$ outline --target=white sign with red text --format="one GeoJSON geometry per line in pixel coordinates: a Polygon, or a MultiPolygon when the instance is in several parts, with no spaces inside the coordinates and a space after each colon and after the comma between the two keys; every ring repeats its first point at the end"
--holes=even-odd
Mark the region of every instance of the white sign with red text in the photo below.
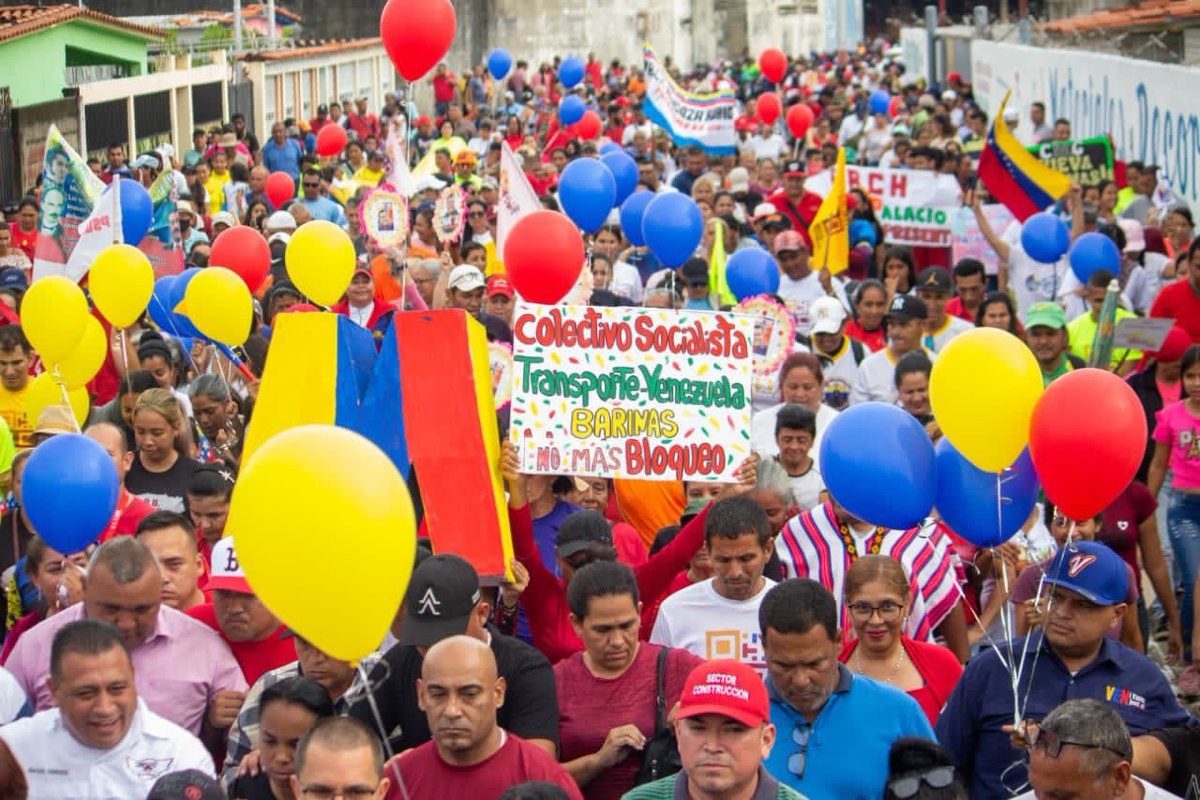
{"type": "MultiPolygon", "coordinates": [[[[920,170],[872,168],[846,165],[847,191],[862,188],[870,198],[875,215],[885,231],[885,243],[901,245],[932,247],[950,247],[953,241],[951,226],[952,216],[962,203],[961,190],[958,182],[953,176],[920,170]]],[[[827,195],[832,185],[832,170],[827,170],[805,181],[805,189],[823,197],[827,195]]]]}

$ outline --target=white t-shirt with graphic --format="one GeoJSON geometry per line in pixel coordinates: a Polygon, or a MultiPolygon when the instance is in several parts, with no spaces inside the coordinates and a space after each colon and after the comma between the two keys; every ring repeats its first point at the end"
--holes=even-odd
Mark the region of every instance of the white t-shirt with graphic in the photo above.
{"type": "Polygon", "coordinates": [[[744,601],[730,600],[718,594],[711,579],[694,584],[671,595],[663,601],[650,639],[651,643],[685,649],[706,660],[733,659],[750,665],[764,676],[767,671],[758,618],[758,610],[764,596],[776,583],[763,577],[764,586],[756,595],[744,601]]]}
{"type": "Polygon", "coordinates": [[[1034,303],[1044,301],[1062,301],[1081,285],[1070,268],[1069,259],[1065,256],[1053,264],[1046,264],[1035,261],[1026,254],[1020,242],[1022,224],[1018,221],[1013,221],[1001,237],[1011,247],[1008,268],[1008,285],[1014,296],[1019,317],[1023,322],[1026,310],[1034,303]]]}

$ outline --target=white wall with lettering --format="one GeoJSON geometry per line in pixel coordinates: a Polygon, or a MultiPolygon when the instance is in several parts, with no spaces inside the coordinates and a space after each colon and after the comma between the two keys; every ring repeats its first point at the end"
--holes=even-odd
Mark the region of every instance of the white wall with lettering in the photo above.
{"type": "Polygon", "coordinates": [[[1009,105],[1022,112],[1017,134],[1028,133],[1029,106],[1036,100],[1045,102],[1048,122],[1065,117],[1072,122],[1074,138],[1112,134],[1118,159],[1159,164],[1179,197],[1186,198],[1195,213],[1200,212],[1200,95],[1195,88],[1200,78],[1200,68],[1178,66],[1076,50],[1040,48],[978,40],[972,46],[974,92],[984,109],[994,113],[1008,90],[1013,90],[1009,105]]]}

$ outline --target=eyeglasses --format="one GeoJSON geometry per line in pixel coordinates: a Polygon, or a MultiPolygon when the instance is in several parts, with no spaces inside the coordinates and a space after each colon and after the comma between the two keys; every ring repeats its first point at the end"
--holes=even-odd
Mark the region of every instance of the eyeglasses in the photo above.
{"type": "Polygon", "coordinates": [[[1103,745],[1073,741],[1063,738],[1061,734],[1040,726],[1030,726],[1024,734],[1030,750],[1036,748],[1041,750],[1050,758],[1057,758],[1060,754],[1063,747],[1067,745],[1088,749],[1103,749],[1115,754],[1124,760],[1132,760],[1132,753],[1118,751],[1103,745]]]}
{"type": "Polygon", "coordinates": [[[955,769],[950,766],[943,766],[927,770],[923,772],[899,778],[892,781],[887,786],[888,790],[900,800],[906,800],[917,795],[923,783],[935,789],[942,789],[950,786],[955,781],[955,769]]]}
{"type": "Polygon", "coordinates": [[[321,183],[314,183],[304,182],[303,185],[304,188],[319,188],[321,183]]]}
{"type": "Polygon", "coordinates": [[[473,211],[468,213],[468,218],[482,218],[486,216],[485,212],[477,211],[473,211]]]}
{"type": "Polygon", "coordinates": [[[806,765],[807,748],[813,729],[809,726],[803,726],[798,722],[794,728],[792,734],[793,742],[798,745],[800,749],[789,757],[787,765],[790,772],[799,778],[803,778],[806,765]]]}
{"type": "Polygon", "coordinates": [[[869,619],[877,612],[881,620],[885,622],[892,622],[899,618],[904,606],[890,601],[884,601],[878,605],[874,605],[864,602],[857,602],[849,604],[848,608],[853,616],[864,621],[869,619]]]}

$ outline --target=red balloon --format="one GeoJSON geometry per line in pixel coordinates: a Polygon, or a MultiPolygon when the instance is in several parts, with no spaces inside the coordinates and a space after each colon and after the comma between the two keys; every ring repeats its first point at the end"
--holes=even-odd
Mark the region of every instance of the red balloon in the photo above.
{"type": "Polygon", "coordinates": [[[786,115],[786,123],[789,130],[795,138],[801,138],[804,136],[814,120],[814,116],[810,107],[804,103],[798,103],[789,108],[786,115]]]}
{"type": "Polygon", "coordinates": [[[768,48],[761,53],[759,60],[759,67],[762,74],[765,78],[773,83],[779,83],[784,78],[787,68],[787,59],[784,53],[776,48],[768,48]]]}
{"type": "Polygon", "coordinates": [[[397,71],[408,81],[416,81],[430,71],[447,53],[453,41],[456,30],[456,16],[453,5],[447,0],[388,0],[382,12],[380,23],[380,34],[384,47],[397,71]]]}
{"type": "Polygon", "coordinates": [[[1147,433],[1145,417],[1136,394],[1122,379],[1104,370],[1085,368],[1070,372],[1054,381],[1039,399],[1032,416],[1029,448],[1035,469],[1047,496],[1066,517],[1075,520],[1086,520],[1100,512],[1119,496],[1134,478],[1143,457],[1147,433]]]}
{"type": "Polygon", "coordinates": [[[595,111],[588,109],[574,127],[581,139],[586,140],[591,140],[596,138],[601,133],[602,127],[602,122],[599,116],[595,111]]]}
{"type": "Polygon", "coordinates": [[[243,225],[239,225],[228,229],[219,235],[212,244],[209,261],[210,265],[225,267],[239,276],[246,284],[251,293],[257,291],[269,273],[271,257],[269,246],[264,236],[252,227],[243,225]]]}
{"type": "Polygon", "coordinates": [[[898,117],[903,107],[902,97],[898,96],[893,96],[889,102],[888,113],[890,118],[894,119],[898,117]]]}
{"type": "Polygon", "coordinates": [[[285,172],[278,171],[270,174],[265,184],[265,192],[268,200],[275,209],[281,208],[287,201],[296,197],[296,187],[294,179],[285,172]]]}
{"type": "Polygon", "coordinates": [[[777,94],[773,92],[767,92],[758,97],[756,106],[758,118],[766,125],[769,126],[773,125],[780,115],[782,110],[781,104],[777,94]]]}
{"type": "Polygon", "coordinates": [[[346,145],[348,140],[346,130],[336,123],[328,123],[321,127],[317,135],[317,152],[319,156],[325,157],[334,156],[340,153],[346,145]]]}
{"type": "Polygon", "coordinates": [[[558,302],[575,286],[582,269],[585,257],[583,241],[579,230],[571,220],[563,214],[547,210],[541,210],[524,215],[512,228],[505,243],[503,258],[506,271],[517,293],[527,301],[551,305],[558,302]]]}

